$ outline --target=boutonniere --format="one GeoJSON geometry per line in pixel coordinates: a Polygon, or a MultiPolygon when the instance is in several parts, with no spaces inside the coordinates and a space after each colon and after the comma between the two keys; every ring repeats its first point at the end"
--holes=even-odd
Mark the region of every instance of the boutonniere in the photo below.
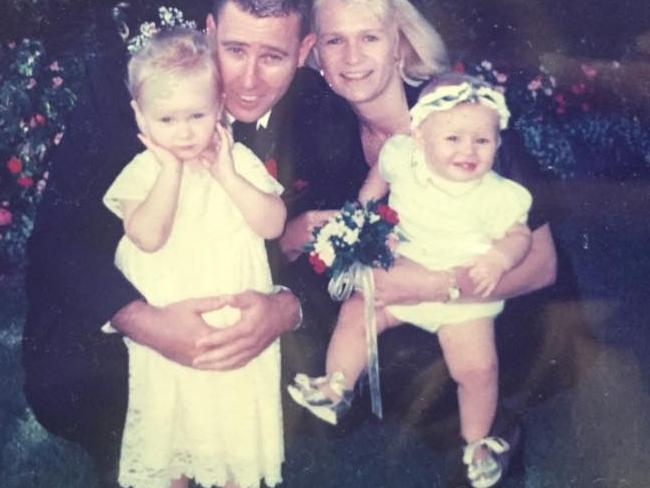
{"type": "Polygon", "coordinates": [[[271,176],[277,180],[278,178],[278,164],[276,159],[272,158],[270,158],[264,162],[264,165],[271,176]]]}

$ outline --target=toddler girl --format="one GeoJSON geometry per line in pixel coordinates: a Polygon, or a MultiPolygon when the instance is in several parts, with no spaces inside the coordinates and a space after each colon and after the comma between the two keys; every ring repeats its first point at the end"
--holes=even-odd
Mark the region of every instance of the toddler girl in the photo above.
{"type": "MultiPolygon", "coordinates": [[[[449,270],[449,297],[444,303],[428,302],[412,305],[391,305],[377,309],[378,332],[408,322],[438,335],[446,364],[458,387],[461,433],[466,443],[463,459],[471,485],[478,488],[493,486],[500,479],[502,470],[498,456],[509,448],[504,440],[488,436],[496,412],[498,389],[498,364],[493,329],[494,317],[503,309],[503,300],[489,300],[479,303],[462,303],[453,268],[467,265],[477,292],[487,299],[503,275],[523,260],[531,245],[530,231],[526,225],[527,214],[532,199],[528,191],[513,181],[502,178],[491,170],[500,140],[499,131],[507,126],[509,114],[502,94],[477,79],[452,75],[429,84],[412,110],[412,137],[398,134],[386,142],[359,195],[360,202],[382,198],[390,188],[389,203],[400,215],[399,231],[406,238],[398,244],[397,253],[432,270],[449,270]]],[[[352,390],[366,363],[366,350],[363,299],[357,294],[344,303],[328,350],[325,377],[313,378],[298,374],[289,389],[293,399],[324,420],[335,423],[350,404],[352,390]]]]}
{"type": "MultiPolygon", "coordinates": [[[[157,33],[128,62],[128,84],[141,140],[146,147],[124,169],[105,194],[104,203],[124,221],[125,234],[116,250],[116,265],[152,305],[160,306],[194,297],[229,294],[251,289],[267,293],[273,288],[263,239],[277,238],[283,230],[286,210],[279,196],[282,189],[251,151],[239,144],[234,144],[228,131],[220,123],[223,108],[219,76],[204,34],[179,27],[157,33]]],[[[203,486],[258,487],[262,478],[269,487],[280,482],[283,457],[283,440],[279,382],[279,345],[277,341],[246,366],[229,372],[200,371],[171,362],[152,350],[127,339],[130,372],[129,403],[120,459],[119,482],[123,487],[146,488],[185,487],[190,477],[203,486]]],[[[239,310],[228,307],[203,315],[213,327],[226,327],[238,320],[239,310]]]]}

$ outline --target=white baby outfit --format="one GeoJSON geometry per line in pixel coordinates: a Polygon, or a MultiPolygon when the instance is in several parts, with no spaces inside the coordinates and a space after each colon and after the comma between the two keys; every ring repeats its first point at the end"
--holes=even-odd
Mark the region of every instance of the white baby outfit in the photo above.
{"type": "MultiPolygon", "coordinates": [[[[444,270],[467,264],[474,257],[485,253],[492,246],[492,241],[503,237],[506,231],[516,223],[525,223],[532,200],[530,193],[522,186],[491,171],[478,180],[467,182],[452,182],[435,175],[428,167],[423,153],[417,146],[413,138],[403,135],[397,135],[388,140],[383,147],[378,162],[381,175],[390,185],[389,205],[397,211],[400,219],[399,230],[406,239],[398,244],[397,254],[404,256],[432,270],[444,270]]],[[[494,302],[470,304],[427,302],[414,305],[396,305],[388,307],[388,311],[400,321],[411,323],[431,332],[436,332],[441,325],[457,323],[484,317],[495,317],[503,308],[503,300],[494,302]]]]}
{"type": "MultiPolygon", "coordinates": [[[[262,478],[269,487],[281,482],[281,465],[284,459],[280,384],[280,352],[277,340],[255,359],[240,369],[225,372],[201,371],[185,367],[166,359],[153,350],[127,340],[129,352],[129,403],[120,461],[119,484],[136,488],[168,488],[171,480],[185,474],[204,486],[223,485],[228,481],[235,481],[240,488],[258,487],[262,478]]],[[[124,235],[116,252],[116,265],[152,305],[162,306],[185,299],[234,293],[249,289],[270,292],[272,284],[264,242],[248,225],[238,209],[207,169],[197,166],[184,166],[177,209],[172,230],[167,242],[159,251],[148,253],[141,251],[124,235]]],[[[120,200],[145,200],[159,172],[159,165],[150,151],[145,151],[135,157],[112,184],[104,198],[104,203],[121,218],[120,200]]],[[[233,155],[236,171],[263,192],[280,194],[282,189],[252,152],[240,144],[234,144],[233,155]]],[[[238,309],[229,308],[203,315],[216,328],[230,326],[239,316],[238,309]]]]}

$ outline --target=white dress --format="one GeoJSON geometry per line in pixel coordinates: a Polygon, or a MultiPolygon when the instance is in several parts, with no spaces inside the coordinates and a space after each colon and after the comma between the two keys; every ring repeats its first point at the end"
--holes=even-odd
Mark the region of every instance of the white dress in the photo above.
{"type": "MultiPolygon", "coordinates": [[[[226,372],[201,371],[184,367],[170,361],[148,348],[127,340],[129,355],[129,403],[120,459],[119,484],[136,488],[168,488],[170,481],[184,474],[206,487],[233,481],[241,488],[258,487],[262,478],[269,487],[281,482],[281,465],[284,459],[280,385],[280,361],[279,340],[243,368],[226,372]]],[[[205,168],[184,167],[177,210],[172,231],[165,245],[158,252],[146,253],[138,249],[125,235],[120,242],[116,254],[116,265],[151,304],[161,306],[184,299],[233,293],[249,289],[270,292],[272,283],[263,239],[254,233],[234,204],[205,168]]],[[[104,203],[121,218],[119,200],[143,200],[150,191],[160,167],[149,150],[134,158],[113,183],[104,197],[104,203]]],[[[280,194],[283,188],[268,173],[260,161],[242,144],[234,144],[233,152],[236,171],[264,192],[280,194]]],[[[239,310],[230,308],[203,315],[213,327],[228,327],[238,318],[239,310]]]]}
{"type": "MultiPolygon", "coordinates": [[[[443,270],[465,265],[473,258],[486,252],[492,246],[492,242],[503,237],[508,229],[516,223],[525,223],[532,200],[530,193],[522,186],[491,171],[479,179],[468,182],[452,182],[437,176],[429,170],[422,151],[418,149],[413,138],[403,135],[397,135],[388,140],[383,147],[378,162],[381,175],[390,184],[389,205],[398,212],[400,221],[398,229],[406,239],[398,244],[397,254],[404,256],[432,270],[443,270]]],[[[495,317],[503,308],[503,300],[485,303],[466,304],[454,303],[426,302],[415,305],[396,305],[388,307],[388,311],[401,321],[411,323],[431,332],[436,332],[441,325],[458,323],[485,317],[495,317]]]]}

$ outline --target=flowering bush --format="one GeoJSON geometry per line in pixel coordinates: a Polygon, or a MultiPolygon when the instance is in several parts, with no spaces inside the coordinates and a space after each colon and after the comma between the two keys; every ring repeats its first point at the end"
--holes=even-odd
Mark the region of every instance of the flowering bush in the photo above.
{"type": "MultiPolygon", "coordinates": [[[[605,93],[597,88],[598,70],[590,64],[582,64],[576,78],[562,85],[543,65],[538,71],[514,70],[485,60],[477,64],[457,63],[454,67],[455,71],[466,72],[488,81],[505,94],[512,115],[511,124],[521,135],[529,151],[538,159],[544,170],[562,178],[578,174],[613,175],[625,175],[628,169],[633,169],[639,165],[650,167],[650,128],[635,113],[626,113],[625,104],[612,93],[605,93]]],[[[618,69],[621,65],[614,64],[612,69],[618,69]]]]}
{"type": "Polygon", "coordinates": [[[26,240],[31,232],[36,205],[45,187],[47,179],[46,156],[50,148],[59,143],[63,135],[65,115],[73,108],[76,99],[73,90],[67,85],[68,74],[77,66],[71,59],[69,64],[48,59],[41,43],[26,39],[19,43],[10,43],[0,46],[0,109],[2,116],[0,128],[0,264],[18,264],[23,254],[26,240]]]}
{"type": "Polygon", "coordinates": [[[387,269],[394,261],[393,248],[399,237],[394,228],[398,224],[399,220],[397,213],[387,205],[377,202],[369,202],[365,207],[356,202],[345,204],[339,213],[322,226],[313,231],[313,241],[307,245],[306,250],[309,254],[309,261],[316,273],[326,273],[333,278],[346,271],[355,264],[359,264],[371,267],[380,267],[387,269]]]}

